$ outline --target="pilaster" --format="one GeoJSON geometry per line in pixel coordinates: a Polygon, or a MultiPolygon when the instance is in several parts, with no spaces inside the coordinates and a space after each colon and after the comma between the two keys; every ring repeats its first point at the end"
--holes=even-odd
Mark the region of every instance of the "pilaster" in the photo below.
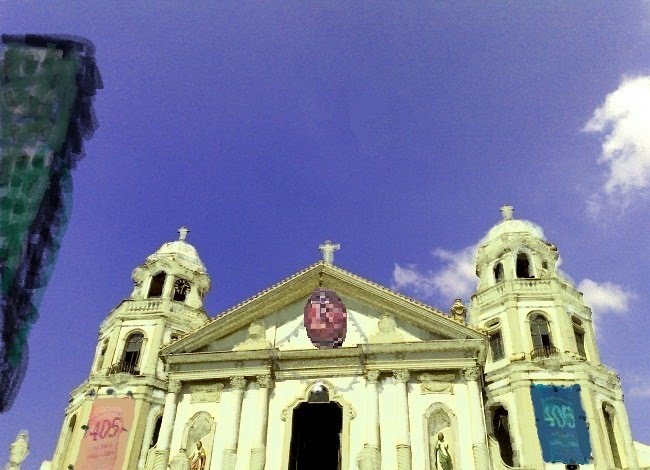
{"type": "MultiPolygon", "coordinates": [[[[235,470],[241,414],[242,403],[244,391],[247,383],[245,378],[241,376],[235,376],[230,379],[232,406],[232,421],[229,427],[228,441],[225,447],[222,466],[224,470],[235,470]]],[[[215,432],[215,440],[218,434],[215,432]]]]}
{"type": "Polygon", "coordinates": [[[272,386],[272,381],[269,374],[263,374],[256,377],[258,388],[258,405],[257,403],[258,412],[256,418],[256,424],[255,433],[253,437],[253,447],[251,450],[251,457],[250,470],[264,470],[266,457],[266,434],[268,422],[269,390],[272,386]]]}
{"type": "Polygon", "coordinates": [[[463,374],[467,384],[469,399],[470,414],[471,424],[472,446],[475,470],[482,470],[488,468],[488,456],[486,438],[486,433],[484,421],[482,399],[478,384],[479,376],[479,369],[475,367],[464,369],[463,374]]]}
{"type": "Polygon", "coordinates": [[[408,397],[407,384],[410,375],[408,370],[405,369],[393,370],[395,381],[395,386],[397,414],[397,421],[396,425],[397,431],[397,444],[396,442],[398,470],[410,470],[412,465],[409,416],[408,397]]]}
{"type": "Polygon", "coordinates": [[[154,460],[154,470],[166,470],[169,458],[169,447],[176,415],[177,397],[182,388],[182,383],[177,380],[170,379],[168,385],[168,392],[166,396],[165,406],[160,430],[157,448],[154,460]]]}

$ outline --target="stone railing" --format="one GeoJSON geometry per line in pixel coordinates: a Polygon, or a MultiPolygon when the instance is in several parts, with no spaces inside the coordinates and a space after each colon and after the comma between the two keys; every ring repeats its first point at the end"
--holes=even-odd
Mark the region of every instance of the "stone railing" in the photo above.
{"type": "Polygon", "coordinates": [[[539,347],[534,349],[530,354],[531,360],[549,358],[555,357],[560,355],[559,349],[554,346],[545,346],[539,347]]]}
{"type": "Polygon", "coordinates": [[[148,299],[144,300],[139,300],[127,301],[124,305],[124,309],[128,312],[147,313],[151,313],[163,310],[163,303],[167,301],[160,299],[148,299]]]}
{"type": "Polygon", "coordinates": [[[181,302],[173,301],[169,299],[144,299],[142,300],[128,300],[123,302],[118,309],[127,313],[135,313],[139,314],[143,313],[176,312],[191,317],[200,317],[202,314],[201,310],[188,306],[181,302]]]}
{"type": "Polygon", "coordinates": [[[135,364],[129,362],[121,361],[110,366],[106,374],[109,375],[120,373],[125,373],[133,375],[139,375],[140,373],[135,364]]]}
{"type": "Polygon", "coordinates": [[[515,279],[500,282],[484,291],[473,296],[474,303],[479,306],[492,303],[499,300],[503,295],[510,294],[526,295],[547,294],[553,292],[558,292],[571,298],[576,301],[582,301],[582,295],[570,285],[558,279],[542,279],[529,278],[525,279],[515,279]]]}

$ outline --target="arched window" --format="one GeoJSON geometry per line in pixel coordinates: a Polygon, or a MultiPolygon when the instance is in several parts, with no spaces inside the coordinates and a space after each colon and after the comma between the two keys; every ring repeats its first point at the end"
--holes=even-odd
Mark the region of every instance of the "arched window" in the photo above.
{"type": "Polygon", "coordinates": [[[504,278],[504,273],[503,266],[501,262],[497,262],[494,267],[493,269],[494,277],[496,283],[501,282],[504,278]]]}
{"type": "Polygon", "coordinates": [[[156,420],[152,437],[149,448],[153,448],[157,443],[161,426],[162,422],[162,415],[156,419],[156,420]]]}
{"type": "Polygon", "coordinates": [[[607,435],[615,468],[623,468],[622,465],[615,433],[615,415],[613,407],[607,403],[603,403],[602,408],[603,414],[607,435]]]}
{"type": "Polygon", "coordinates": [[[505,354],[503,340],[501,332],[498,328],[494,330],[489,332],[488,336],[489,338],[489,343],[492,361],[495,362],[504,358],[505,354]]]}
{"type": "Polygon", "coordinates": [[[587,358],[585,346],[585,331],[583,327],[580,319],[574,316],[572,320],[575,340],[578,353],[581,358],[585,359],[587,358]]]}
{"type": "Polygon", "coordinates": [[[102,368],[107,350],[108,348],[108,340],[104,340],[101,347],[95,370],[98,371],[102,368]]]}
{"type": "Polygon", "coordinates": [[[504,463],[509,466],[514,466],[513,450],[509,426],[508,412],[503,406],[499,406],[492,411],[492,426],[495,437],[499,445],[500,455],[504,463]]]}
{"type": "Polygon", "coordinates": [[[528,278],[532,277],[530,273],[530,265],[528,256],[524,253],[517,253],[516,264],[516,274],[517,278],[528,278]]]}
{"type": "Polygon", "coordinates": [[[148,296],[150,298],[161,297],[163,292],[164,285],[166,277],[166,272],[161,272],[152,277],[150,284],[148,296]]]}
{"type": "Polygon", "coordinates": [[[124,352],[122,363],[122,372],[137,374],[138,372],[137,368],[141,352],[144,337],[143,334],[138,332],[139,333],[134,333],[129,336],[126,342],[124,352]]]}
{"type": "Polygon", "coordinates": [[[531,335],[533,346],[533,358],[538,357],[549,357],[556,354],[556,349],[553,345],[551,340],[549,324],[546,318],[542,315],[538,314],[531,320],[530,325],[531,335]]]}
{"type": "Polygon", "coordinates": [[[67,453],[69,450],[70,444],[72,440],[73,434],[75,430],[77,418],[77,414],[74,414],[70,419],[68,425],[67,432],[66,432],[63,444],[62,460],[67,462],[67,453]]]}

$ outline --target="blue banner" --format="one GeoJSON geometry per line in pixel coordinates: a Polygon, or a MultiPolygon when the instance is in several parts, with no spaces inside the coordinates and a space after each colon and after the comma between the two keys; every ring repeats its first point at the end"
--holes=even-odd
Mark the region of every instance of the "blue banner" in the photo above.
{"type": "Polygon", "coordinates": [[[591,449],[585,413],[580,400],[580,386],[576,384],[568,387],[551,385],[531,384],[531,396],[535,413],[537,430],[544,461],[568,464],[590,464],[591,449]]]}

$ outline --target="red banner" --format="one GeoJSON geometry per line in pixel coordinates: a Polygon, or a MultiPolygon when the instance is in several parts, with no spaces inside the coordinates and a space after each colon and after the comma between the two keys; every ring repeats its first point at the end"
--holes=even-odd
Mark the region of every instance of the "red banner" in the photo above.
{"type": "Polygon", "coordinates": [[[133,420],[135,403],[133,399],[125,398],[111,398],[109,399],[98,399],[94,402],[85,435],[82,440],[77,460],[74,466],[75,470],[114,470],[121,469],[124,459],[133,420]]]}

